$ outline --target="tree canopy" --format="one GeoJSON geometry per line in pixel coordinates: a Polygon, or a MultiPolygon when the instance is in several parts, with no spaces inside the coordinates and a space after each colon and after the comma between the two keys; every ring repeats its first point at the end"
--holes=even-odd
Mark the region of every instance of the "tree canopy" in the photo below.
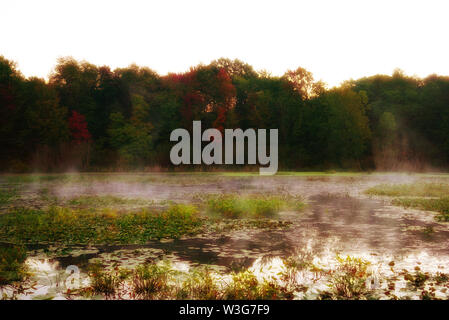
{"type": "Polygon", "coordinates": [[[445,169],[449,163],[449,77],[432,75],[424,79],[407,76],[398,69],[391,75],[379,75],[348,81],[338,87],[329,89],[321,82],[314,79],[312,73],[300,67],[288,71],[281,77],[273,76],[265,71],[256,71],[249,65],[239,60],[220,58],[207,65],[198,65],[185,72],[162,76],[150,69],[134,65],[113,70],[106,66],[98,66],[68,57],[59,59],[48,81],[36,78],[24,78],[14,63],[0,56],[0,141],[3,151],[0,157],[0,168],[4,171],[63,170],[74,166],[81,170],[114,169],[141,169],[154,166],[171,167],[169,152],[172,145],[169,139],[170,132],[177,128],[191,129],[193,120],[201,120],[204,128],[216,128],[222,131],[226,128],[279,128],[279,164],[281,169],[326,169],[333,168],[356,169],[398,169],[405,168],[423,169],[426,164],[445,169]]]}

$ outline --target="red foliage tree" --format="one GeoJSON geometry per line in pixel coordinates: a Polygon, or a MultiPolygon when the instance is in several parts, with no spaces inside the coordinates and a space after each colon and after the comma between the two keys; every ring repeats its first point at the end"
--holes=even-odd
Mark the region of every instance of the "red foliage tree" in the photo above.
{"type": "Polygon", "coordinates": [[[220,100],[216,108],[217,113],[217,117],[214,122],[213,126],[222,132],[223,132],[226,119],[227,112],[235,106],[236,101],[235,97],[236,93],[236,90],[228,73],[224,68],[220,68],[218,72],[216,77],[218,84],[219,93],[218,94],[220,100]]]}
{"type": "Polygon", "coordinates": [[[91,135],[87,127],[87,123],[84,115],[81,114],[76,111],[72,111],[72,115],[69,119],[69,127],[72,139],[76,144],[79,144],[83,142],[88,141],[91,139],[91,135]]]}

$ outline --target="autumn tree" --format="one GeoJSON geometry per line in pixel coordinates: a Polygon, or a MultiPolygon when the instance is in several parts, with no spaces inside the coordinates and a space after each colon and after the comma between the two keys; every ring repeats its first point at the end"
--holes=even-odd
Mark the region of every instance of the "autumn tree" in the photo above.
{"type": "Polygon", "coordinates": [[[291,84],[292,88],[299,93],[304,100],[317,96],[324,91],[324,84],[321,82],[316,82],[313,77],[312,73],[303,68],[300,67],[295,70],[289,70],[284,74],[282,78],[286,80],[287,82],[291,84]]]}

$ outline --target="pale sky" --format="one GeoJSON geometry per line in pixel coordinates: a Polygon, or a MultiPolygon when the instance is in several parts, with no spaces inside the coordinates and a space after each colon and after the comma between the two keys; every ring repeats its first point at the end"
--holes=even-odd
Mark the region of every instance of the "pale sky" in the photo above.
{"type": "Polygon", "coordinates": [[[37,76],[46,78],[56,63],[57,57],[70,56],[99,65],[108,65],[114,68],[127,66],[132,63],[149,67],[163,75],[169,72],[182,72],[201,62],[206,64],[220,57],[237,58],[251,64],[256,70],[265,69],[276,75],[281,75],[287,70],[301,66],[312,72],[317,80],[323,80],[331,86],[338,85],[341,81],[381,73],[390,75],[395,68],[403,69],[407,75],[425,76],[432,73],[449,75],[449,1],[397,1],[393,0],[385,1],[323,1],[270,1],[228,0],[224,1],[204,0],[125,1],[65,0],[46,1],[5,0],[0,5],[0,54],[18,63],[19,70],[26,76],[37,76]]]}

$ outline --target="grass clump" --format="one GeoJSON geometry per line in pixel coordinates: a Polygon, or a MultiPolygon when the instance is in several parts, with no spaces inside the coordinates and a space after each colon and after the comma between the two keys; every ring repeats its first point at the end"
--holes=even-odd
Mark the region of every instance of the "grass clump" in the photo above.
{"type": "Polygon", "coordinates": [[[27,273],[27,269],[24,263],[27,256],[25,248],[18,246],[2,246],[0,249],[0,286],[8,285],[14,282],[20,282],[26,277],[27,273]]]}
{"type": "Polygon", "coordinates": [[[413,208],[430,211],[434,211],[440,213],[436,217],[437,220],[447,222],[449,221],[449,185],[445,184],[431,183],[415,183],[417,184],[379,185],[365,191],[366,194],[388,196],[398,197],[392,200],[392,204],[405,207],[406,208],[413,208]]]}
{"type": "Polygon", "coordinates": [[[440,197],[449,196],[449,185],[445,184],[433,183],[415,183],[413,184],[383,184],[370,188],[365,191],[366,194],[371,195],[389,196],[398,197],[404,196],[423,197],[440,197]]]}
{"type": "Polygon", "coordinates": [[[290,300],[294,298],[293,292],[286,287],[281,285],[274,280],[264,279],[260,282],[257,278],[251,271],[246,270],[232,275],[232,280],[225,288],[223,294],[223,299],[232,300],[270,300],[285,299],[290,300]]]}
{"type": "Polygon", "coordinates": [[[211,195],[207,196],[205,201],[207,210],[210,214],[221,217],[230,219],[245,218],[263,218],[275,216],[279,211],[287,209],[298,210],[303,208],[304,204],[300,199],[290,196],[283,196],[259,194],[253,195],[238,196],[234,194],[221,194],[219,195],[211,195]]]}
{"type": "Polygon", "coordinates": [[[338,256],[337,259],[338,266],[336,270],[332,271],[329,286],[331,290],[321,294],[321,297],[327,299],[352,299],[356,300],[361,299],[365,299],[369,296],[370,290],[365,286],[370,275],[368,271],[369,262],[359,258],[348,256],[344,258],[338,256]]]}
{"type": "Polygon", "coordinates": [[[163,212],[155,211],[141,210],[137,212],[119,214],[116,210],[105,210],[75,209],[55,207],[44,210],[18,208],[0,216],[0,239],[17,243],[21,242],[40,243],[91,244],[115,243],[119,244],[144,243],[150,240],[166,238],[178,238],[183,235],[194,234],[200,231],[203,221],[199,216],[196,207],[188,205],[173,205],[163,212]]]}
{"type": "Polygon", "coordinates": [[[392,200],[392,204],[405,207],[406,208],[414,208],[422,210],[430,211],[434,211],[440,214],[436,216],[436,220],[448,222],[449,220],[449,197],[443,197],[438,199],[416,198],[398,198],[392,200]]]}
{"type": "Polygon", "coordinates": [[[107,298],[115,298],[120,297],[120,293],[123,285],[125,281],[129,276],[129,271],[122,269],[112,271],[114,272],[109,272],[105,271],[100,263],[96,263],[89,266],[88,274],[90,278],[90,287],[85,288],[81,293],[87,296],[96,295],[103,295],[107,298]]]}
{"type": "Polygon", "coordinates": [[[169,264],[165,263],[166,264],[145,264],[137,267],[132,274],[131,287],[132,285],[132,297],[140,299],[165,299],[170,297],[172,291],[172,287],[169,283],[171,279],[173,271],[171,269],[169,264]]]}
{"type": "Polygon", "coordinates": [[[274,280],[265,278],[259,281],[252,271],[245,270],[232,274],[232,278],[228,281],[213,273],[207,268],[196,268],[187,273],[172,269],[169,262],[163,261],[158,263],[149,263],[138,266],[133,270],[102,270],[101,265],[97,264],[90,268],[89,275],[91,279],[89,287],[80,289],[78,293],[82,295],[89,296],[100,294],[108,298],[144,299],[146,300],[161,299],[216,300],[227,299],[259,300],[264,299],[294,299],[294,290],[274,280]]]}
{"type": "Polygon", "coordinates": [[[176,298],[184,300],[216,300],[221,299],[222,293],[219,285],[216,280],[212,274],[207,268],[203,269],[198,268],[189,273],[188,277],[184,280],[179,288],[176,293],[176,298]]]}

